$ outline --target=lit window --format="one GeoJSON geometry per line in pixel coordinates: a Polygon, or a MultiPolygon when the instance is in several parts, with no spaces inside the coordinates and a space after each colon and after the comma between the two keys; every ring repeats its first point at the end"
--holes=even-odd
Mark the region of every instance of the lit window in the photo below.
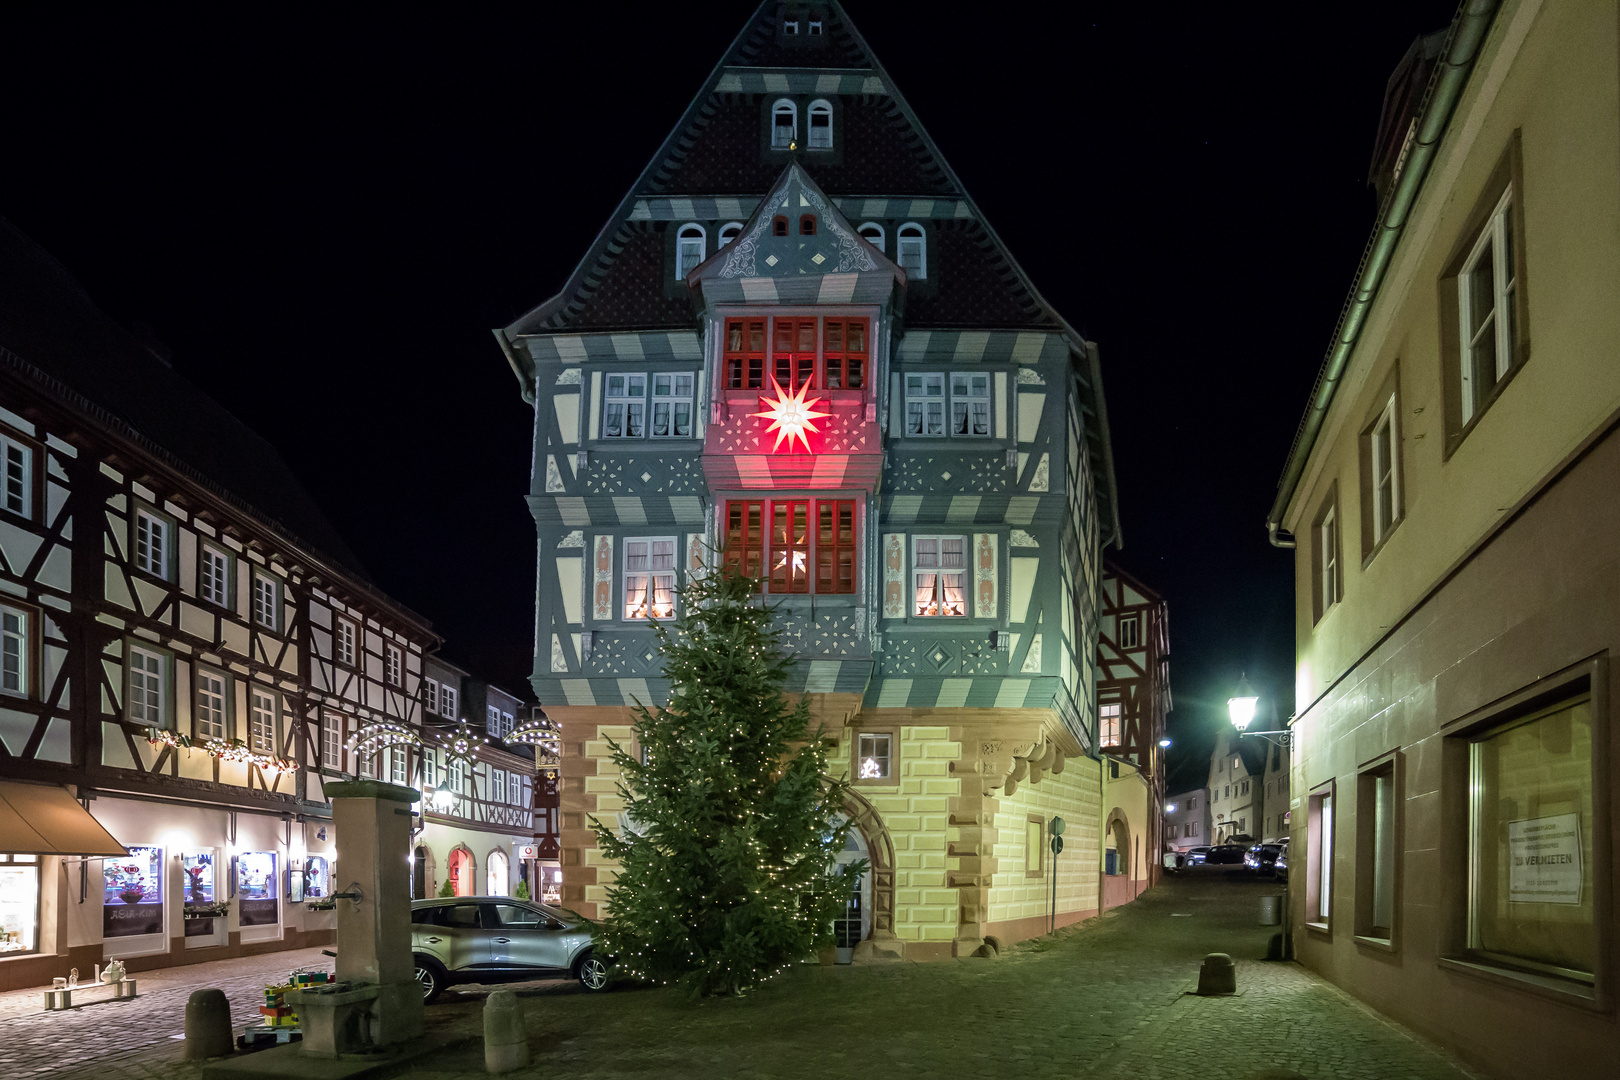
{"type": "Polygon", "coordinates": [[[254,688],[251,694],[251,705],[249,730],[250,748],[256,751],[274,753],[276,745],[276,721],[277,707],[275,697],[271,694],[254,688]]]}
{"type": "Polygon", "coordinates": [[[729,319],[726,324],[724,358],[727,389],[762,389],[765,358],[765,320],[729,319]]]}
{"type": "Polygon", "coordinates": [[[202,599],[219,606],[229,606],[230,564],[230,554],[204,543],[202,547],[199,574],[199,592],[202,599]]]}
{"type": "Polygon", "coordinates": [[[692,436],[693,390],[696,375],[685,373],[655,373],[651,376],[652,390],[652,413],[651,436],[655,438],[670,437],[688,438],[692,436]]]}
{"type": "Polygon", "coordinates": [[[402,685],[402,651],[395,645],[385,645],[385,681],[391,685],[398,686],[402,685]]]}
{"type": "Polygon", "coordinates": [[[279,583],[272,578],[256,573],[253,579],[253,618],[255,622],[271,630],[276,630],[278,626],[279,604],[279,583]]]}
{"type": "Polygon", "coordinates": [[[861,733],[858,738],[858,778],[862,780],[875,780],[886,779],[891,776],[892,754],[892,735],[888,733],[861,733]]]}
{"type": "Polygon", "coordinates": [[[1468,423],[1512,366],[1515,352],[1515,310],[1517,286],[1512,215],[1512,191],[1510,186],[1496,206],[1458,276],[1461,355],[1461,389],[1462,423],[1468,423]]]}
{"type": "Polygon", "coordinates": [[[772,108],[771,144],[773,148],[782,149],[788,148],[795,142],[797,134],[797,107],[793,102],[786,99],[779,99],[772,108]]]}
{"type": "Polygon", "coordinates": [[[757,500],[734,500],[727,503],[726,531],[723,557],[726,568],[748,578],[757,579],[763,577],[764,549],[764,502],[757,500]]]}
{"type": "Polygon", "coordinates": [[[952,435],[982,437],[990,435],[989,419],[990,405],[989,375],[982,373],[952,373],[951,378],[952,435]]]}
{"type": "Polygon", "coordinates": [[[144,510],[138,510],[136,516],[136,564],[139,569],[156,577],[167,579],[171,538],[171,527],[168,521],[144,510]]]}
{"type": "Polygon", "coordinates": [[[29,612],[9,606],[0,606],[0,690],[7,694],[26,697],[31,693],[30,680],[31,651],[29,645],[29,612]]]}
{"type": "Polygon", "coordinates": [[[723,248],[732,242],[741,232],[743,225],[739,222],[730,222],[721,226],[718,235],[718,247],[723,248]]]}
{"type": "Polygon", "coordinates": [[[1140,615],[1119,616],[1119,647],[1124,650],[1134,649],[1140,647],[1140,615]]]}
{"type": "Polygon", "coordinates": [[[25,517],[32,517],[33,497],[34,453],[32,447],[4,434],[0,434],[0,469],[4,469],[0,481],[0,503],[7,511],[25,517]]]}
{"type": "Polygon", "coordinates": [[[817,568],[815,591],[821,594],[851,594],[855,593],[854,570],[856,562],[855,545],[855,501],[822,500],[817,502],[817,528],[815,540],[817,568]]]}
{"type": "Polygon", "coordinates": [[[645,420],[647,380],[645,374],[615,373],[607,376],[603,438],[641,438],[645,436],[645,420]]]}
{"type": "Polygon", "coordinates": [[[773,375],[777,384],[785,391],[792,391],[811,382],[815,370],[817,341],[817,320],[813,318],[776,318],[774,322],[773,375]]]}
{"type": "Polygon", "coordinates": [[[1101,704],[1099,708],[1099,726],[1100,744],[1104,749],[1117,748],[1122,745],[1122,704],[1117,702],[1101,704]]]}
{"type": "Polygon", "coordinates": [[[770,504],[772,517],[769,590],[774,593],[807,593],[809,589],[809,502],[804,500],[774,501],[770,504]]]}
{"type": "Polygon", "coordinates": [[[901,226],[897,232],[898,250],[898,263],[906,272],[909,278],[923,279],[927,277],[926,249],[926,241],[924,232],[921,226],[914,223],[908,223],[901,226]]]}
{"type": "Polygon", "coordinates": [[[1399,442],[1396,412],[1396,397],[1392,395],[1379,419],[1375,424],[1370,439],[1370,449],[1373,543],[1380,543],[1395,525],[1400,512],[1400,479],[1397,459],[1399,442]]]}
{"type": "Polygon", "coordinates": [[[880,252],[885,252],[885,231],[882,225],[874,222],[867,222],[859,226],[858,234],[880,252]]]}
{"type": "Polygon", "coordinates": [[[625,541],[625,565],[624,582],[625,616],[626,620],[665,619],[673,617],[675,578],[675,538],[655,538],[651,539],[629,539],[625,541]]]}
{"type": "Polygon", "coordinates": [[[227,697],[225,676],[206,671],[199,671],[197,678],[196,699],[195,737],[200,738],[222,739],[226,737],[227,723],[227,697]]]}
{"type": "Polygon", "coordinates": [[[338,662],[349,667],[354,667],[356,663],[357,628],[355,623],[340,617],[337,621],[336,641],[338,662]]]}
{"type": "Polygon", "coordinates": [[[966,617],[967,613],[965,599],[966,539],[959,536],[914,538],[914,616],[966,617]]]}
{"type": "Polygon", "coordinates": [[[827,319],[824,325],[823,348],[826,389],[863,389],[869,356],[866,319],[827,319]]]}
{"type": "Polygon", "coordinates": [[[766,586],[772,594],[853,594],[857,566],[856,503],[852,500],[731,500],[726,505],[723,558],[727,569],[755,579],[768,576],[766,586]],[[816,566],[813,588],[811,566],[816,566]]]}
{"type": "Polygon", "coordinates": [[[164,656],[141,648],[132,647],[129,651],[129,680],[127,713],[131,722],[158,728],[165,727],[168,665],[164,656]]]}
{"type": "Polygon", "coordinates": [[[818,149],[829,149],[833,146],[832,131],[832,108],[829,102],[821,99],[811,103],[808,109],[808,148],[813,150],[818,149]]]}
{"type": "Polygon", "coordinates": [[[694,269],[703,262],[706,255],[706,234],[702,226],[695,224],[688,224],[680,227],[677,238],[677,278],[683,279],[694,269]]]}

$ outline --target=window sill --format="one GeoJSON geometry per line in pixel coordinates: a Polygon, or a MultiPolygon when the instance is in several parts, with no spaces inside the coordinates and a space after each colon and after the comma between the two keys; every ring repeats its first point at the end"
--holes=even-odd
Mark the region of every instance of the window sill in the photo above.
{"type": "Polygon", "coordinates": [[[1311,933],[1326,938],[1331,938],[1332,934],[1331,924],[1329,923],[1306,921],[1305,926],[1306,930],[1311,933]]]}
{"type": "Polygon", "coordinates": [[[1361,568],[1364,572],[1387,544],[1393,535],[1404,521],[1404,514],[1392,523],[1381,538],[1370,548],[1364,556],[1361,564],[1361,568]]]}
{"type": "Polygon", "coordinates": [[[1501,985],[1519,989],[1552,1000],[1594,1011],[1606,1011],[1605,995],[1600,995],[1595,985],[1590,986],[1572,981],[1457,957],[1443,957],[1436,961],[1441,968],[1501,985]]]}
{"type": "Polygon", "coordinates": [[[1387,952],[1393,954],[1398,952],[1393,938],[1383,938],[1367,935],[1357,934],[1352,938],[1358,945],[1387,952]]]}

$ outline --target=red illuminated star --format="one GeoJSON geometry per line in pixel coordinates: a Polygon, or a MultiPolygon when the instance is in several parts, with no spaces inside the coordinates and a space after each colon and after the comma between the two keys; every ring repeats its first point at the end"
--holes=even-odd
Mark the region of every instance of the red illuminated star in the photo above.
{"type": "Polygon", "coordinates": [[[807,454],[812,451],[806,435],[819,432],[813,421],[833,415],[813,410],[820,398],[805,399],[809,389],[808,382],[793,393],[785,393],[774,376],[772,380],[777,396],[773,399],[761,395],[760,402],[765,410],[751,415],[772,421],[765,434],[777,433],[773,453],[786,441],[791,452],[795,438],[802,443],[807,454]]]}

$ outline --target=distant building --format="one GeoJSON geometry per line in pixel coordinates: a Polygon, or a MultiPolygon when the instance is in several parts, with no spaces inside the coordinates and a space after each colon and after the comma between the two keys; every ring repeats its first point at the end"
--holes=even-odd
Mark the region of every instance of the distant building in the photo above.
{"type": "Polygon", "coordinates": [[[1373,173],[1381,194],[1377,222],[1288,460],[1267,522],[1277,543],[1291,549],[1296,572],[1296,749],[1291,787],[1293,942],[1302,963],[1496,1076],[1595,1078],[1615,1075],[1619,967],[1614,886],[1620,820],[1612,659],[1620,648],[1620,241],[1620,8],[1613,3],[1467,2],[1442,36],[1419,39],[1389,82],[1373,173]]]}
{"type": "Polygon", "coordinates": [[[1168,796],[1165,810],[1165,846],[1178,852],[1185,852],[1194,847],[1213,845],[1212,820],[1208,789],[1200,788],[1168,796]]]}
{"type": "Polygon", "coordinates": [[[1250,842],[1259,839],[1262,827],[1264,781],[1267,745],[1257,738],[1238,739],[1235,730],[1223,726],[1211,757],[1208,791],[1213,833],[1211,843],[1250,842]]]}

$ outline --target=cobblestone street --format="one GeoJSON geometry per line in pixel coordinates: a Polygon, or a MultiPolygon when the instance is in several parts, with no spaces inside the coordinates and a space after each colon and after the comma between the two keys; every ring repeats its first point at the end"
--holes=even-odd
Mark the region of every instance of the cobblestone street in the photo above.
{"type": "MultiPolygon", "coordinates": [[[[1179,878],[1101,919],[1025,945],[997,959],[841,968],[806,967],[750,999],[691,1002],[666,991],[628,988],[592,997],[571,983],[532,984],[521,989],[536,1064],[528,1074],[601,1080],[637,1077],[818,1079],[871,1072],[884,1077],[1082,1076],[1212,1080],[1238,1080],[1275,1068],[1314,1079],[1460,1080],[1471,1075],[1446,1056],[1296,966],[1258,960],[1273,929],[1256,925],[1259,898],[1279,886],[1213,874],[1179,878]],[[1238,962],[1239,995],[1215,1000],[1191,997],[1200,958],[1209,951],[1229,951],[1238,962]]],[[[320,957],[315,950],[169,971],[135,1002],[92,1007],[68,1016],[19,1011],[9,999],[0,1003],[0,1076],[95,1076],[100,1080],[192,1080],[199,1070],[179,1063],[180,1044],[167,1038],[180,1032],[186,994],[206,978],[229,994],[238,1022],[246,1018],[264,979],[320,957]]],[[[481,1042],[475,1041],[415,1063],[414,1080],[460,1080],[483,1075],[481,1042]]],[[[427,1012],[434,1030],[477,1034],[483,992],[459,987],[427,1012]]]]}

